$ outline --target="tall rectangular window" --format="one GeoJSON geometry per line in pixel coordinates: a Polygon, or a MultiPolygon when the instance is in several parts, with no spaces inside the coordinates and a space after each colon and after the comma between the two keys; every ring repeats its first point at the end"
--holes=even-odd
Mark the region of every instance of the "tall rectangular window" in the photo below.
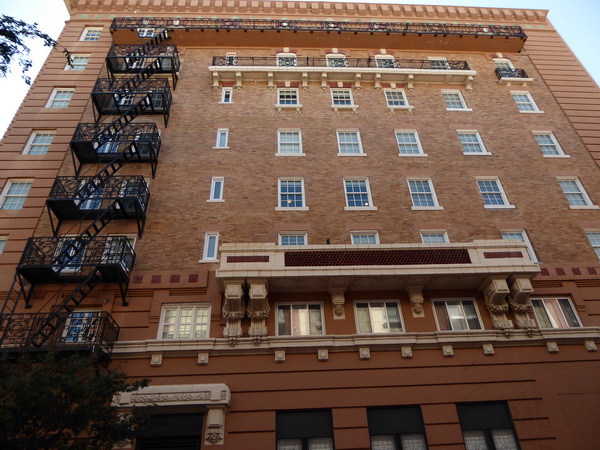
{"type": "Polygon", "coordinates": [[[279,179],[279,204],[276,210],[299,209],[306,209],[305,205],[304,190],[304,183],[303,179],[279,179]]]}
{"type": "Polygon", "coordinates": [[[586,235],[596,254],[596,255],[600,261],[600,232],[596,231],[592,232],[586,232],[586,235]]]}
{"type": "Polygon", "coordinates": [[[279,233],[279,245],[285,246],[294,245],[307,245],[307,233],[295,233],[289,232],[291,233],[279,233]]]}
{"type": "Polygon", "coordinates": [[[503,240],[513,240],[520,241],[526,244],[528,254],[530,258],[534,263],[539,261],[536,255],[532,245],[525,231],[523,230],[519,230],[517,231],[501,231],[501,236],[503,240]]]}
{"type": "Polygon", "coordinates": [[[409,106],[406,95],[404,89],[385,89],[384,92],[388,108],[403,108],[409,106]]]}
{"type": "Polygon", "coordinates": [[[518,108],[519,112],[524,113],[539,113],[541,112],[538,107],[530,93],[525,91],[511,91],[511,94],[518,108]]]}
{"type": "Polygon", "coordinates": [[[224,87],[222,88],[221,97],[221,103],[231,103],[233,102],[232,97],[233,99],[233,89],[230,87],[224,87]]]}
{"type": "Polygon", "coordinates": [[[211,181],[210,199],[208,200],[215,202],[219,201],[223,201],[223,197],[224,179],[223,177],[213,177],[211,181]]]}
{"type": "Polygon", "coordinates": [[[48,108],[67,108],[74,94],[74,89],[70,88],[57,88],[53,90],[53,91],[45,107],[48,108]]]}
{"type": "Polygon", "coordinates": [[[44,155],[47,153],[50,146],[55,136],[55,131],[33,131],[24,149],[23,154],[28,155],[44,155]]]}
{"type": "Polygon", "coordinates": [[[350,89],[331,89],[332,105],[335,106],[350,106],[354,105],[352,93],[350,89]]]}
{"type": "Polygon", "coordinates": [[[519,447],[508,405],[502,401],[497,403],[479,403],[457,404],[457,410],[466,450],[518,450],[519,447]]]}
{"type": "Polygon", "coordinates": [[[569,298],[532,298],[531,302],[536,319],[540,328],[558,328],[581,327],[581,323],[569,298]]]}
{"type": "Polygon", "coordinates": [[[14,180],[8,180],[0,196],[0,209],[5,210],[17,210],[22,209],[23,205],[32,186],[32,182],[28,181],[14,180]]]}
{"type": "Polygon", "coordinates": [[[102,27],[86,27],[83,32],[79,40],[82,41],[98,41],[100,37],[102,31],[102,27]]]}
{"type": "Polygon", "coordinates": [[[278,155],[303,155],[302,149],[301,132],[300,130],[278,130],[278,155]]]}
{"type": "Polygon", "coordinates": [[[277,106],[299,106],[299,94],[298,89],[277,89],[277,106]]]}
{"type": "Polygon", "coordinates": [[[397,407],[379,407],[367,408],[367,412],[368,424],[372,450],[427,450],[427,444],[425,434],[425,429],[421,412],[419,406],[401,406],[397,407]]]}
{"type": "Polygon", "coordinates": [[[218,129],[217,132],[216,143],[215,148],[228,148],[228,136],[229,130],[227,129],[218,129]]]}
{"type": "Polygon", "coordinates": [[[432,181],[429,179],[407,179],[413,207],[413,209],[422,209],[439,208],[439,206],[432,181]]]}
{"type": "Polygon", "coordinates": [[[486,149],[480,135],[477,131],[463,130],[458,130],[457,132],[461,144],[463,148],[463,154],[490,154],[486,149]]]}
{"type": "Polygon", "coordinates": [[[349,131],[337,131],[338,149],[338,155],[350,155],[363,154],[363,151],[359,131],[349,131]]]}
{"type": "Polygon", "coordinates": [[[346,179],[344,181],[346,200],[346,209],[362,209],[366,208],[370,209],[374,209],[371,197],[369,184],[367,179],[346,179]]]}
{"type": "Polygon", "coordinates": [[[276,428],[277,450],[334,450],[333,427],[332,415],[330,410],[302,410],[300,411],[278,411],[276,414],[276,428]]]}
{"type": "Polygon", "coordinates": [[[483,199],[485,208],[514,208],[514,206],[510,205],[499,179],[497,178],[492,178],[488,179],[477,179],[477,184],[483,199]]]}
{"type": "Polygon", "coordinates": [[[460,90],[442,90],[442,94],[445,105],[447,110],[457,110],[470,111],[466,103],[460,90]]]}
{"type": "Polygon", "coordinates": [[[361,301],[355,303],[357,329],[358,333],[379,333],[402,332],[403,329],[398,301],[361,301]]]}
{"type": "Polygon", "coordinates": [[[417,131],[413,130],[396,130],[395,134],[400,156],[426,156],[421,145],[418,135],[417,131]]]}
{"type": "Polygon", "coordinates": [[[68,63],[65,65],[64,70],[82,71],[85,70],[90,58],[90,55],[70,55],[70,64],[68,63]]]}
{"type": "Polygon", "coordinates": [[[483,328],[481,324],[474,300],[460,300],[446,299],[444,300],[433,300],[434,307],[437,324],[439,330],[444,331],[479,330],[483,328]]]}
{"type": "Polygon", "coordinates": [[[284,336],[323,335],[323,329],[322,308],[320,303],[296,303],[292,304],[277,304],[277,324],[278,328],[277,335],[284,336]]]}
{"type": "Polygon", "coordinates": [[[571,209],[595,209],[599,207],[595,206],[578,178],[566,178],[560,179],[559,177],[558,182],[569,204],[571,209]]]}
{"type": "Polygon", "coordinates": [[[158,339],[203,339],[208,337],[210,318],[210,306],[198,304],[186,304],[184,305],[166,305],[162,307],[159,329],[159,334],[158,339]]]}
{"type": "Polygon", "coordinates": [[[534,137],[544,157],[557,157],[566,156],[563,150],[559,144],[553,133],[549,132],[534,132],[534,137]]]}
{"type": "Polygon", "coordinates": [[[205,234],[203,254],[203,261],[217,261],[218,245],[219,232],[207,232],[205,234]]]}

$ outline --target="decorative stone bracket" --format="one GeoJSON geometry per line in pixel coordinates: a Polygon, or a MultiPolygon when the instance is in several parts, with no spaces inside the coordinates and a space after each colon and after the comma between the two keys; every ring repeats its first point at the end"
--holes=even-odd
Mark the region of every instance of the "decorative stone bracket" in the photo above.
{"type": "Polygon", "coordinates": [[[528,315],[532,308],[529,299],[533,289],[529,278],[514,276],[509,280],[510,289],[510,293],[508,302],[515,317],[517,327],[523,329],[527,330],[528,335],[532,334],[534,329],[538,328],[536,323],[528,315]]]}
{"type": "Polygon", "coordinates": [[[507,295],[510,293],[506,280],[502,278],[490,278],[480,287],[485,297],[485,303],[489,311],[495,328],[503,330],[509,330],[514,327],[512,321],[508,320],[505,313],[509,310],[509,305],[506,300],[507,295]]]}
{"type": "Polygon", "coordinates": [[[348,278],[336,278],[330,280],[329,285],[329,291],[331,298],[333,308],[334,316],[334,320],[340,320],[345,319],[344,305],[345,303],[345,291],[347,287],[348,282],[348,278]]]}
{"type": "Polygon", "coordinates": [[[422,292],[423,286],[419,285],[412,285],[407,287],[407,291],[409,295],[413,313],[413,317],[425,317],[423,305],[424,299],[422,292]]]}
{"type": "Polygon", "coordinates": [[[229,282],[225,285],[225,299],[222,311],[222,316],[228,321],[223,331],[223,336],[229,338],[230,345],[234,345],[239,337],[241,337],[242,333],[241,321],[245,314],[245,308],[243,295],[242,280],[229,282]]]}
{"type": "Polygon", "coordinates": [[[247,311],[247,317],[251,319],[251,324],[249,328],[249,336],[254,338],[254,343],[259,344],[262,338],[268,335],[268,330],[265,321],[269,316],[270,310],[267,295],[267,280],[248,280],[250,285],[249,300],[247,311]]]}

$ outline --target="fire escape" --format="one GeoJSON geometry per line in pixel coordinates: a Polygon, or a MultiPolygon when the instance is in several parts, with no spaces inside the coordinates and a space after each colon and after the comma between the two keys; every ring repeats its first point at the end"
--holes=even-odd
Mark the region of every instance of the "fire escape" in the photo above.
{"type": "Polygon", "coordinates": [[[165,27],[141,45],[112,45],[106,59],[108,78],[99,78],[91,92],[95,123],[79,123],[70,144],[76,176],[58,176],[46,201],[53,233],[52,237],[33,237],[28,240],[15,274],[14,280],[0,311],[0,349],[4,351],[27,350],[45,350],[51,343],[63,350],[87,351],[109,356],[120,329],[108,312],[77,312],[77,308],[96,287],[103,283],[114,283],[118,285],[123,305],[127,305],[127,290],[135,259],[135,253],[128,236],[100,236],[101,231],[114,220],[136,220],[138,237],[143,235],[150,194],[143,176],[117,176],[117,172],[128,163],[148,163],[155,177],[160,147],[160,137],[156,123],[133,122],[140,115],[160,115],[167,127],[171,101],[169,74],[175,89],[179,62],[176,46],[164,44],[169,38],[169,30],[165,27]],[[31,307],[32,294],[38,284],[61,284],[51,301],[54,305],[50,312],[18,313],[17,306],[24,302],[27,309],[31,307]],[[75,235],[58,236],[63,221],[76,221],[82,231],[75,235]],[[81,170],[85,164],[104,165],[94,176],[81,176],[81,170]]]}

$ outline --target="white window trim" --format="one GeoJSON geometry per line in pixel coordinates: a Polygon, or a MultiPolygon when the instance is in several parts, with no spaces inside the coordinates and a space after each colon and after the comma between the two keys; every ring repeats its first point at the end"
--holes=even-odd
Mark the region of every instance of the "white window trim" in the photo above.
{"type": "Polygon", "coordinates": [[[341,181],[343,182],[344,196],[346,205],[343,209],[349,211],[360,210],[377,210],[377,206],[373,206],[373,202],[372,197],[369,181],[367,177],[346,177],[341,181]],[[346,181],[365,181],[366,185],[369,204],[370,206],[354,207],[348,206],[348,200],[346,188],[346,181]]]}
{"type": "Polygon", "coordinates": [[[515,68],[511,60],[506,58],[493,58],[492,60],[493,62],[495,67],[497,68],[499,67],[495,64],[498,62],[499,63],[507,63],[510,67],[510,68],[514,70],[515,68]]]}
{"type": "MultiPolygon", "coordinates": [[[[371,299],[367,300],[355,300],[353,305],[355,320],[355,329],[357,334],[364,336],[369,335],[387,336],[385,335],[395,334],[406,333],[406,329],[403,317],[401,305],[399,299],[371,299]],[[365,303],[369,304],[376,303],[394,303],[397,305],[400,321],[401,331],[375,332],[361,332],[360,330],[357,303],[365,303]]],[[[369,318],[370,326],[373,327],[373,325],[370,316],[369,318]]]]}
{"type": "Polygon", "coordinates": [[[428,245],[433,245],[431,246],[446,244],[450,243],[450,241],[447,230],[437,230],[434,229],[430,230],[420,230],[420,235],[422,243],[428,245]],[[444,243],[426,243],[424,239],[424,235],[442,235],[444,239],[444,243]]]}
{"type": "Polygon", "coordinates": [[[221,99],[219,103],[220,104],[232,104],[233,102],[233,88],[231,87],[223,87],[221,93],[221,99]],[[226,100],[225,102],[225,93],[228,92],[229,92],[229,98],[232,100],[228,102],[226,100]]]}
{"type": "MultiPolygon", "coordinates": [[[[568,300],[572,311],[578,323],[579,327],[573,326],[568,326],[567,328],[555,327],[546,328],[542,328],[534,309],[533,315],[541,330],[564,330],[583,327],[583,324],[571,297],[565,296],[554,296],[556,297],[548,296],[535,296],[530,299],[530,302],[534,300],[541,300],[546,313],[550,316],[547,311],[544,300],[546,299],[551,300],[555,300],[564,299],[568,300]]],[[[562,309],[561,310],[561,314],[563,314],[562,309]]]]}
{"type": "Polygon", "coordinates": [[[478,191],[483,203],[483,194],[480,189],[477,181],[496,181],[499,189],[500,194],[504,203],[503,205],[486,205],[484,202],[484,209],[514,209],[515,205],[510,204],[510,203],[504,189],[499,177],[486,176],[484,177],[475,177],[476,181],[477,191],[478,191]]]}
{"type": "Polygon", "coordinates": [[[445,62],[445,68],[443,69],[430,69],[433,70],[449,70],[451,69],[449,64],[448,63],[447,57],[439,56],[429,56],[428,59],[428,61],[441,61],[445,62]]]}
{"type": "Polygon", "coordinates": [[[475,298],[469,297],[459,297],[455,298],[431,298],[431,306],[433,311],[433,315],[435,319],[436,327],[438,332],[456,333],[469,332],[480,332],[485,330],[485,325],[483,321],[478,307],[478,303],[475,298]],[[468,329],[464,330],[442,330],[440,326],[435,308],[435,302],[437,301],[449,302],[456,301],[471,301],[474,305],[475,310],[480,325],[480,329],[476,329],[472,330],[468,329]]]}
{"type": "Polygon", "coordinates": [[[0,254],[1,256],[4,252],[6,247],[6,245],[8,242],[8,236],[0,236],[0,254]]]}
{"type": "MultiPolygon", "coordinates": [[[[279,232],[278,235],[278,245],[283,245],[282,242],[282,237],[285,236],[304,236],[305,244],[300,244],[295,246],[303,246],[308,245],[308,234],[309,233],[300,231],[301,232],[286,231],[288,232],[279,232]]],[[[292,245],[287,245],[284,247],[295,247],[292,245]]]]}
{"type": "MultiPolygon", "coordinates": [[[[448,111],[472,111],[472,109],[468,107],[468,105],[461,90],[455,89],[442,89],[441,92],[443,94],[447,93],[458,94],[464,106],[463,108],[450,108],[446,107],[447,112],[448,111]]],[[[446,105],[445,101],[442,94],[442,99],[444,103],[444,107],[446,105]]]]}
{"type": "Polygon", "coordinates": [[[336,136],[338,148],[337,156],[343,157],[347,157],[368,156],[364,151],[362,144],[362,141],[359,129],[336,129],[336,136]],[[342,153],[340,146],[340,133],[356,133],[358,139],[359,153],[342,153]]]}
{"type": "Polygon", "coordinates": [[[385,54],[377,54],[379,55],[375,55],[375,64],[376,68],[385,70],[388,69],[396,69],[397,67],[397,63],[395,58],[393,55],[385,54]],[[380,67],[378,64],[378,60],[387,60],[394,61],[393,66],[395,67],[380,67]]]}
{"type": "Polygon", "coordinates": [[[141,27],[143,28],[137,28],[136,32],[137,30],[138,37],[143,38],[151,38],[155,36],[156,34],[156,29],[154,28],[145,28],[141,27]]]}
{"type": "Polygon", "coordinates": [[[413,129],[394,129],[394,135],[398,149],[398,153],[400,157],[426,157],[429,155],[424,152],[420,139],[419,135],[417,130],[413,129]],[[415,154],[411,153],[401,153],[400,148],[400,144],[398,143],[397,136],[398,133],[403,134],[412,134],[415,136],[418,149],[420,153],[415,154]]]}
{"type": "Polygon", "coordinates": [[[351,88],[330,88],[330,92],[332,104],[331,105],[332,109],[336,112],[342,110],[351,110],[355,113],[359,107],[355,103],[352,90],[351,88]],[[349,92],[351,104],[347,105],[334,105],[334,98],[333,91],[345,91],[349,92]]]}
{"type": "Polygon", "coordinates": [[[23,155],[38,156],[43,156],[47,154],[49,149],[53,143],[53,141],[56,135],[56,130],[33,130],[26,144],[22,153],[23,155]],[[36,137],[42,134],[49,134],[53,135],[52,141],[48,145],[48,149],[45,153],[41,154],[36,154],[30,155],[31,148],[33,144],[36,137]]]}
{"type": "Polygon", "coordinates": [[[364,246],[375,245],[379,245],[380,241],[378,231],[374,230],[356,230],[350,232],[351,238],[351,244],[354,245],[364,246]],[[373,235],[375,238],[375,243],[373,244],[358,244],[354,243],[354,238],[355,236],[359,236],[361,235],[373,235]]]}
{"type": "Polygon", "coordinates": [[[69,107],[70,103],[73,99],[72,96],[69,102],[69,104],[65,107],[53,107],[51,106],[54,99],[58,92],[59,91],[71,91],[74,95],[75,89],[76,88],[64,87],[60,87],[58,88],[54,88],[51,93],[50,97],[46,103],[45,108],[54,109],[65,109],[69,107]]]}
{"type": "Polygon", "coordinates": [[[8,179],[5,184],[4,187],[0,193],[0,211],[18,211],[24,209],[24,204],[18,209],[2,209],[7,196],[9,190],[12,184],[19,183],[31,183],[32,185],[29,190],[25,198],[24,203],[26,202],[33,187],[34,179],[8,179]]]}
{"type": "Polygon", "coordinates": [[[600,206],[594,204],[583,185],[578,177],[564,177],[560,176],[556,177],[557,181],[575,181],[580,190],[586,205],[571,205],[567,198],[567,194],[562,191],[562,188],[559,183],[559,186],[568,204],[570,209],[580,210],[585,209],[600,209],[600,206]]]}
{"type": "Polygon", "coordinates": [[[308,337],[313,336],[326,336],[326,327],[324,311],[324,306],[323,302],[303,302],[283,302],[275,303],[275,325],[274,325],[276,334],[274,335],[288,338],[299,339],[308,337]],[[279,335],[278,311],[280,306],[287,306],[288,304],[291,308],[294,305],[320,305],[322,332],[323,333],[319,334],[293,335],[294,334],[286,335],[279,335]]]}
{"type": "Polygon", "coordinates": [[[326,56],[327,67],[332,68],[343,68],[347,67],[347,62],[348,64],[347,58],[345,54],[337,53],[327,53],[326,56]],[[331,59],[339,59],[344,60],[346,64],[343,66],[330,66],[329,64],[329,60],[331,59]]]}
{"type": "Polygon", "coordinates": [[[542,130],[531,130],[535,141],[538,146],[543,157],[548,158],[570,158],[570,155],[567,155],[562,148],[554,135],[552,131],[542,130]],[[559,153],[560,154],[554,155],[548,155],[543,153],[539,144],[534,137],[540,135],[549,136],[559,153]]]}
{"type": "Polygon", "coordinates": [[[287,129],[283,128],[277,130],[277,140],[278,150],[275,156],[295,157],[300,156],[306,156],[303,150],[302,139],[302,134],[301,129],[287,129]],[[280,137],[281,132],[288,133],[299,133],[299,146],[300,152],[296,153],[287,153],[281,152],[280,145],[281,144],[280,137]]]}
{"type": "MultiPolygon", "coordinates": [[[[185,341],[210,339],[211,311],[212,306],[210,303],[202,302],[200,303],[167,303],[161,305],[161,312],[157,335],[157,339],[164,342],[167,341],[185,340],[185,341]],[[208,309],[207,320],[207,333],[206,337],[198,337],[182,338],[178,336],[171,338],[163,338],[162,336],[166,309],[178,309],[183,307],[204,308],[208,309]]],[[[177,334],[177,326],[179,323],[179,313],[177,314],[178,319],[175,326],[176,332],[177,334]]]]}
{"type": "Polygon", "coordinates": [[[224,184],[225,178],[223,177],[212,177],[211,182],[210,194],[209,198],[206,202],[224,202],[224,184]],[[217,182],[221,182],[221,197],[219,198],[215,198],[215,186],[217,182]]]}
{"type": "Polygon", "coordinates": [[[540,109],[535,101],[529,91],[510,91],[511,95],[519,113],[526,114],[542,114],[545,112],[541,110],[540,109]],[[534,109],[533,111],[522,111],[518,109],[518,105],[513,96],[514,95],[526,95],[534,109]]]}
{"type": "Polygon", "coordinates": [[[63,70],[68,71],[74,71],[79,72],[84,71],[89,63],[91,56],[90,54],[74,54],[70,55],[70,56],[73,61],[76,57],[87,58],[86,64],[81,69],[77,68],[71,67],[67,61],[67,63],[64,67],[63,70]]]}
{"type": "Polygon", "coordinates": [[[211,263],[219,261],[218,254],[219,232],[206,232],[204,238],[204,242],[202,258],[199,262],[201,263],[206,262],[211,263]],[[213,237],[215,238],[215,253],[214,257],[208,257],[209,243],[209,239],[213,237]]]}
{"type": "Polygon", "coordinates": [[[279,67],[297,67],[297,62],[298,58],[296,53],[292,53],[288,51],[289,52],[281,52],[276,54],[276,66],[279,67]],[[280,58],[292,58],[295,60],[295,64],[293,66],[281,65],[279,64],[280,60],[280,58]]]}
{"type": "Polygon", "coordinates": [[[590,234],[599,234],[600,236],[600,229],[586,229],[584,231],[589,242],[596,255],[597,259],[600,260],[600,242],[598,245],[594,245],[590,236],[590,234]]]}
{"type": "Polygon", "coordinates": [[[518,240],[510,239],[504,239],[502,236],[503,233],[517,233],[521,234],[523,238],[523,242],[526,246],[528,255],[532,261],[532,262],[536,263],[540,263],[540,261],[536,254],[532,244],[527,235],[526,230],[522,229],[501,229],[500,232],[502,239],[506,241],[515,241],[519,242],[518,240]]]}
{"type": "Polygon", "coordinates": [[[407,184],[412,205],[411,208],[413,210],[444,210],[444,208],[440,205],[438,200],[433,182],[431,178],[427,177],[407,177],[407,184]],[[412,196],[412,193],[410,189],[410,181],[424,181],[428,181],[429,186],[431,190],[431,193],[435,206],[415,206],[412,196]]]}
{"type": "Polygon", "coordinates": [[[458,135],[463,134],[472,134],[476,135],[478,142],[481,147],[482,151],[480,152],[468,152],[464,151],[464,146],[463,149],[463,154],[469,156],[492,155],[492,153],[488,151],[479,132],[476,130],[456,130],[458,139],[461,146],[463,145],[458,135]]]}
{"type": "Polygon", "coordinates": [[[217,130],[216,137],[216,141],[215,145],[212,149],[229,149],[229,129],[227,128],[220,128],[218,129],[217,130]],[[220,146],[220,138],[222,134],[225,134],[225,141],[226,145],[224,146],[220,146]]]}
{"type": "Polygon", "coordinates": [[[99,36],[97,40],[86,40],[85,38],[87,35],[88,31],[95,30],[99,30],[101,35],[103,28],[102,26],[88,26],[90,27],[85,27],[79,39],[79,41],[90,42],[97,42],[100,38],[100,36],[99,36]]]}
{"type": "Polygon", "coordinates": [[[300,177],[284,177],[278,178],[277,187],[277,206],[275,207],[275,211],[308,211],[310,207],[307,207],[305,184],[304,183],[304,178],[300,177]],[[281,181],[301,181],[302,197],[302,207],[283,207],[279,206],[281,197],[281,181]]]}
{"type": "Polygon", "coordinates": [[[384,93],[384,97],[386,100],[386,105],[390,113],[394,113],[397,110],[406,110],[412,113],[414,107],[409,104],[407,95],[405,89],[397,88],[383,88],[384,93]],[[405,105],[390,105],[387,96],[387,92],[401,92],[405,101],[405,105]]]}
{"type": "Polygon", "coordinates": [[[277,102],[275,107],[280,113],[284,109],[295,109],[298,113],[302,109],[302,105],[300,102],[300,93],[298,88],[277,88],[277,102]],[[296,96],[298,103],[296,104],[280,104],[280,91],[296,91],[296,96]]]}

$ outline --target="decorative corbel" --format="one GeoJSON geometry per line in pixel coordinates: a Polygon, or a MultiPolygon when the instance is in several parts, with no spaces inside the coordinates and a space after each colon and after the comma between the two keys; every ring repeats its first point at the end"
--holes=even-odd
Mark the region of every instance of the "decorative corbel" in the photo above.
{"type": "Polygon", "coordinates": [[[249,336],[253,337],[255,345],[259,344],[262,338],[268,334],[268,330],[266,326],[265,320],[269,317],[270,309],[267,296],[267,280],[249,280],[250,287],[248,307],[247,308],[247,317],[251,319],[251,324],[249,328],[249,336]]]}
{"type": "Polygon", "coordinates": [[[529,312],[533,309],[529,300],[530,295],[534,292],[529,277],[517,276],[513,276],[510,280],[510,293],[508,301],[515,318],[517,327],[525,330],[530,337],[533,333],[533,330],[538,328],[536,323],[529,316],[529,312]]]}
{"type": "Polygon", "coordinates": [[[236,72],[235,76],[236,80],[236,89],[239,90],[242,88],[242,73],[240,72],[236,72]]]}
{"type": "Polygon", "coordinates": [[[407,291],[410,299],[413,313],[413,317],[425,317],[423,305],[424,299],[422,292],[423,286],[419,285],[412,285],[407,287],[407,291]]]}
{"type": "Polygon", "coordinates": [[[268,72],[267,77],[267,86],[269,90],[273,90],[275,86],[274,83],[274,76],[273,72],[268,72]]]}
{"type": "Polygon", "coordinates": [[[224,429],[225,407],[220,407],[208,406],[208,409],[206,417],[205,444],[208,445],[222,445],[224,438],[224,429]]]}
{"type": "Polygon", "coordinates": [[[219,88],[219,73],[217,72],[213,72],[212,75],[213,86],[213,90],[218,90],[219,88]]]}
{"type": "Polygon", "coordinates": [[[375,89],[379,91],[382,88],[381,83],[382,76],[381,73],[376,73],[374,79],[374,85],[375,89]]]}
{"type": "Polygon", "coordinates": [[[485,297],[485,303],[491,315],[493,324],[495,328],[505,330],[513,328],[512,322],[506,318],[506,313],[509,309],[509,306],[506,300],[507,295],[510,293],[506,280],[503,278],[490,278],[480,287],[485,297]]]}
{"type": "Polygon", "coordinates": [[[407,87],[409,91],[413,91],[414,90],[413,79],[414,81],[414,76],[413,74],[409,74],[407,77],[407,87]]]}
{"type": "Polygon", "coordinates": [[[467,92],[471,93],[473,89],[472,85],[474,78],[473,76],[468,76],[465,83],[465,87],[467,91],[467,92]]]}
{"type": "Polygon", "coordinates": [[[303,90],[307,90],[308,88],[308,74],[307,72],[303,72],[301,77],[302,79],[302,83],[301,88],[302,86],[303,90]]]}
{"type": "Polygon", "coordinates": [[[345,301],[345,296],[344,294],[347,287],[348,280],[345,278],[340,278],[338,279],[331,279],[329,283],[329,292],[331,296],[332,305],[334,314],[334,320],[340,320],[345,319],[344,305],[345,301]]]}
{"type": "Polygon", "coordinates": [[[355,74],[354,84],[354,88],[356,91],[360,91],[361,87],[361,80],[362,76],[360,73],[356,73],[358,74],[355,74]]]}
{"type": "Polygon", "coordinates": [[[222,316],[228,321],[223,331],[223,336],[229,338],[230,345],[235,345],[238,338],[241,337],[242,333],[241,321],[245,314],[244,296],[243,295],[242,280],[226,283],[225,292],[225,299],[222,311],[222,316]]]}
{"type": "Polygon", "coordinates": [[[325,72],[324,71],[321,75],[321,87],[323,90],[327,89],[327,73],[325,72]]]}

